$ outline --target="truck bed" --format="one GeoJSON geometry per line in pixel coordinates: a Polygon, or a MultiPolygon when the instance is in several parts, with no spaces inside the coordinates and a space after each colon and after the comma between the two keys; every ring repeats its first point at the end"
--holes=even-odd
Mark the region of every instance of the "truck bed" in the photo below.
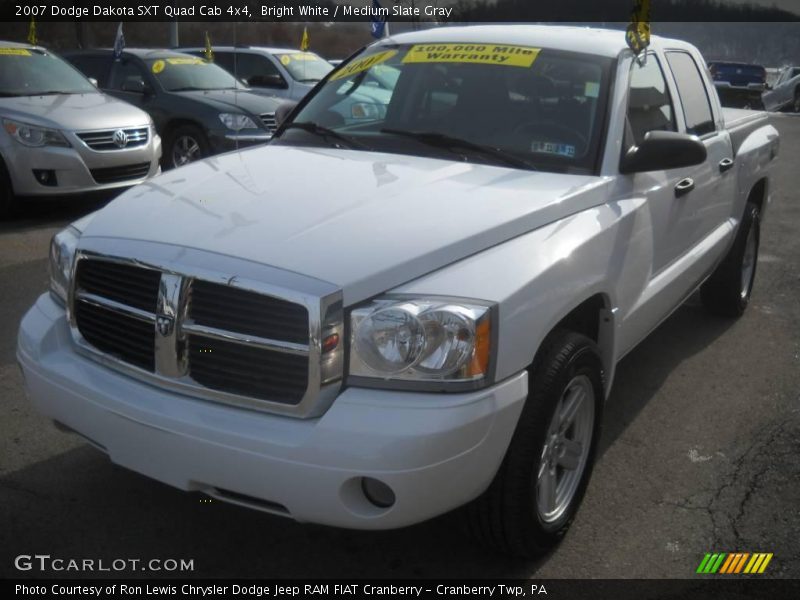
{"type": "Polygon", "coordinates": [[[767,112],[744,109],[723,107],[722,112],[726,128],[730,134],[734,155],[738,154],[739,149],[742,143],[750,133],[767,123],[769,118],[767,112]]]}

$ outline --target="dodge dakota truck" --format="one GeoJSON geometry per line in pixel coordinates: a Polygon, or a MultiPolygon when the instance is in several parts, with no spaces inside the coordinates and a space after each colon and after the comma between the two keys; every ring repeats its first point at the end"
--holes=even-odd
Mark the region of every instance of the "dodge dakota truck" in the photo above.
{"type": "Polygon", "coordinates": [[[21,321],[17,354],[32,403],[59,426],[78,433],[118,464],[173,486],[296,520],[348,528],[387,529],[407,526],[457,509],[475,536],[501,552],[529,557],[553,547],[568,530],[587,487],[616,364],[698,288],[708,311],[735,319],[745,311],[753,289],[762,221],[772,194],[770,171],[778,152],[779,136],[762,112],[722,109],[698,49],[684,42],[653,37],[648,49],[635,57],[620,32],[582,28],[508,25],[435,29],[392,36],[369,46],[338,67],[288,114],[267,146],[215,156],[147,181],[55,235],[50,250],[50,286],[21,321]],[[347,122],[335,109],[380,64],[399,72],[384,111],[363,110],[364,119],[347,122]]]}

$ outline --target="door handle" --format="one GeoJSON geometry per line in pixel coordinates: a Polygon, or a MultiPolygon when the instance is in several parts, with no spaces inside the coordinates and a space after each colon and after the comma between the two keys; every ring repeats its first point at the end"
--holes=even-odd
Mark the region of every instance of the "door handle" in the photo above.
{"type": "Polygon", "coordinates": [[[733,159],[727,157],[722,159],[719,163],[719,172],[723,173],[731,169],[735,164],[733,159]]]}
{"type": "Polygon", "coordinates": [[[676,197],[680,197],[687,194],[693,190],[695,186],[694,180],[688,177],[683,179],[676,184],[674,189],[676,197]]]}

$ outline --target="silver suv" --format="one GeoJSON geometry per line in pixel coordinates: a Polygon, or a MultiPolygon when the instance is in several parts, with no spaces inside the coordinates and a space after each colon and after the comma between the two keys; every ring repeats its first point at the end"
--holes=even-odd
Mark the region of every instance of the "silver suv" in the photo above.
{"type": "MultiPolygon", "coordinates": [[[[251,46],[215,46],[213,50],[214,54],[214,62],[247,83],[252,90],[262,94],[299,101],[322,79],[333,69],[333,65],[315,53],[286,48],[251,46]]],[[[199,47],[181,49],[181,51],[203,57],[204,49],[199,47]]]]}
{"type": "Polygon", "coordinates": [[[157,173],[161,154],[161,142],[147,113],[131,105],[101,93],[92,82],[63,60],[41,47],[0,41],[0,216],[12,213],[25,196],[55,196],[132,186],[157,173]]]}

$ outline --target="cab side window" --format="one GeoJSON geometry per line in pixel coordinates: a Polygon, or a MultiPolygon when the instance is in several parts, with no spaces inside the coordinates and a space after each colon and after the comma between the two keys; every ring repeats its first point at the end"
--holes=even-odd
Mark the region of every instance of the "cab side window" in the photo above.
{"type": "Polygon", "coordinates": [[[700,136],[713,132],[716,128],[710,102],[707,91],[702,79],[701,73],[694,59],[687,52],[671,51],[666,54],[669,65],[675,79],[685,115],[687,133],[700,136]]]}
{"type": "Polygon", "coordinates": [[[628,101],[625,143],[626,150],[632,146],[641,144],[646,134],[651,131],[676,131],[675,115],[673,105],[660,64],[656,56],[648,55],[643,65],[637,59],[633,63],[631,73],[628,101]]]}

